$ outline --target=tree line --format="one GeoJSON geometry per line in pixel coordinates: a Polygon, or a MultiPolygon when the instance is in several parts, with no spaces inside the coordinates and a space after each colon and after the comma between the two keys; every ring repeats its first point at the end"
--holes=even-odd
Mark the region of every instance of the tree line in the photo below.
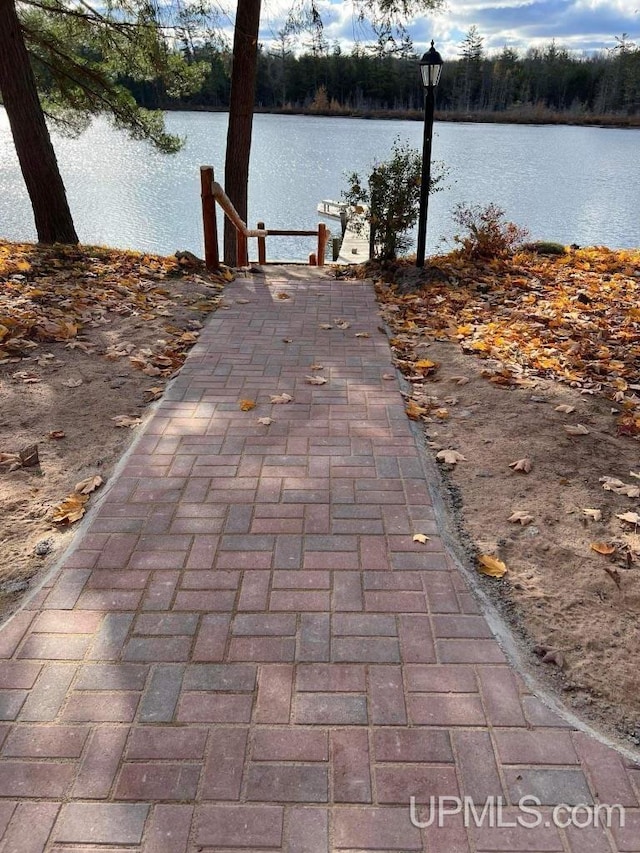
{"type": "MultiPolygon", "coordinates": [[[[488,56],[476,27],[472,27],[459,47],[458,57],[445,62],[437,94],[437,108],[442,117],[462,117],[482,113],[528,118],[543,113],[558,113],[572,119],[605,116],[617,117],[621,123],[640,116],[640,49],[626,35],[616,38],[610,49],[591,55],[577,55],[553,42],[544,47],[533,47],[522,53],[508,47],[488,56]]],[[[421,112],[424,96],[417,65],[419,58],[408,38],[399,44],[382,42],[366,48],[358,44],[350,52],[314,39],[300,55],[293,52],[293,39],[282,33],[271,47],[259,46],[255,106],[262,110],[342,114],[392,113],[409,114],[421,112]]],[[[151,81],[129,86],[139,103],[154,108],[196,108],[225,109],[229,103],[231,52],[222,45],[207,43],[190,48],[189,61],[203,64],[206,70],[201,86],[190,95],[171,99],[151,81]]]]}

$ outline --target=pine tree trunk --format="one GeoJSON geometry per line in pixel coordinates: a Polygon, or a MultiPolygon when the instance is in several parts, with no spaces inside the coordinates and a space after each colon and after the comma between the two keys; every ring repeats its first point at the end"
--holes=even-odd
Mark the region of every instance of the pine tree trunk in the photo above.
{"type": "MultiPolygon", "coordinates": [[[[248,209],[248,188],[249,166],[257,68],[258,46],[258,35],[261,0],[238,0],[234,37],[229,116],[225,164],[225,190],[241,218],[246,222],[248,209]]],[[[224,238],[224,262],[233,267],[236,263],[236,230],[225,217],[224,238]]]]}
{"type": "Polygon", "coordinates": [[[0,90],[9,120],[18,158],[32,206],[39,241],[45,243],[55,242],[77,244],[78,240],[56,158],[38,96],[34,77],[16,11],[14,0],[0,0],[0,90]]]}

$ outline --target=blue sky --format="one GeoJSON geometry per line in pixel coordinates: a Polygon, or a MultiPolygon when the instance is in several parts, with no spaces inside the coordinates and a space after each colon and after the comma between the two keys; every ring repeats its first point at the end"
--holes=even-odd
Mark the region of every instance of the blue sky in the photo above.
{"type": "MultiPolygon", "coordinates": [[[[460,43],[472,25],[476,26],[487,51],[499,50],[506,45],[524,51],[529,47],[548,43],[552,40],[574,51],[587,52],[613,47],[617,36],[627,33],[632,41],[640,44],[640,0],[446,0],[441,11],[414,19],[408,27],[417,52],[423,52],[432,38],[445,59],[457,57],[460,43]]],[[[337,0],[319,0],[325,26],[325,34],[330,43],[338,41],[348,50],[356,39],[367,41],[367,32],[355,21],[351,4],[337,0]]],[[[281,25],[292,0],[263,0],[261,40],[268,42],[281,25]]]]}

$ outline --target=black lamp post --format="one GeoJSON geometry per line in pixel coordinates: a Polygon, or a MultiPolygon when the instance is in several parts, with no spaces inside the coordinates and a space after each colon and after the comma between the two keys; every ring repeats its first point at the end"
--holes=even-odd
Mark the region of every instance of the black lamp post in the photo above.
{"type": "Polygon", "coordinates": [[[430,49],[423,55],[419,63],[422,80],[425,91],[425,109],[423,147],[420,202],[416,262],[416,267],[423,267],[424,263],[426,240],[426,231],[431,164],[431,155],[435,94],[435,89],[439,82],[443,63],[442,56],[435,50],[433,39],[430,49]]]}

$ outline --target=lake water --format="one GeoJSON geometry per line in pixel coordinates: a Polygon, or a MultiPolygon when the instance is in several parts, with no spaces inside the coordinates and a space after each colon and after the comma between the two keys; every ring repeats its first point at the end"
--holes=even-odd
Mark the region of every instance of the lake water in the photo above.
{"type": "MultiPolygon", "coordinates": [[[[544,126],[436,123],[432,159],[444,161],[450,170],[446,190],[430,198],[427,251],[444,250],[456,230],[450,214],[456,203],[495,203],[505,210],[507,218],[529,229],[532,239],[615,247],[640,246],[640,130],[544,126]]],[[[172,113],[167,116],[168,130],[186,137],[186,145],[176,156],[157,154],[148,144],[131,140],[100,119],[78,140],[53,137],[80,241],[169,254],[183,248],[202,254],[199,165],[212,164],[222,183],[227,116],[219,113],[172,113]]],[[[338,198],[347,185],[345,174],[355,171],[366,176],[373,161],[386,158],[396,137],[421,149],[423,128],[421,122],[265,115],[255,116],[249,192],[249,224],[262,220],[271,228],[314,228],[319,220],[316,207],[320,199],[338,198]]],[[[14,240],[35,240],[32,217],[4,110],[0,109],[0,236],[14,240]]],[[[267,248],[269,258],[303,259],[313,248],[313,238],[271,238],[267,248]]]]}

